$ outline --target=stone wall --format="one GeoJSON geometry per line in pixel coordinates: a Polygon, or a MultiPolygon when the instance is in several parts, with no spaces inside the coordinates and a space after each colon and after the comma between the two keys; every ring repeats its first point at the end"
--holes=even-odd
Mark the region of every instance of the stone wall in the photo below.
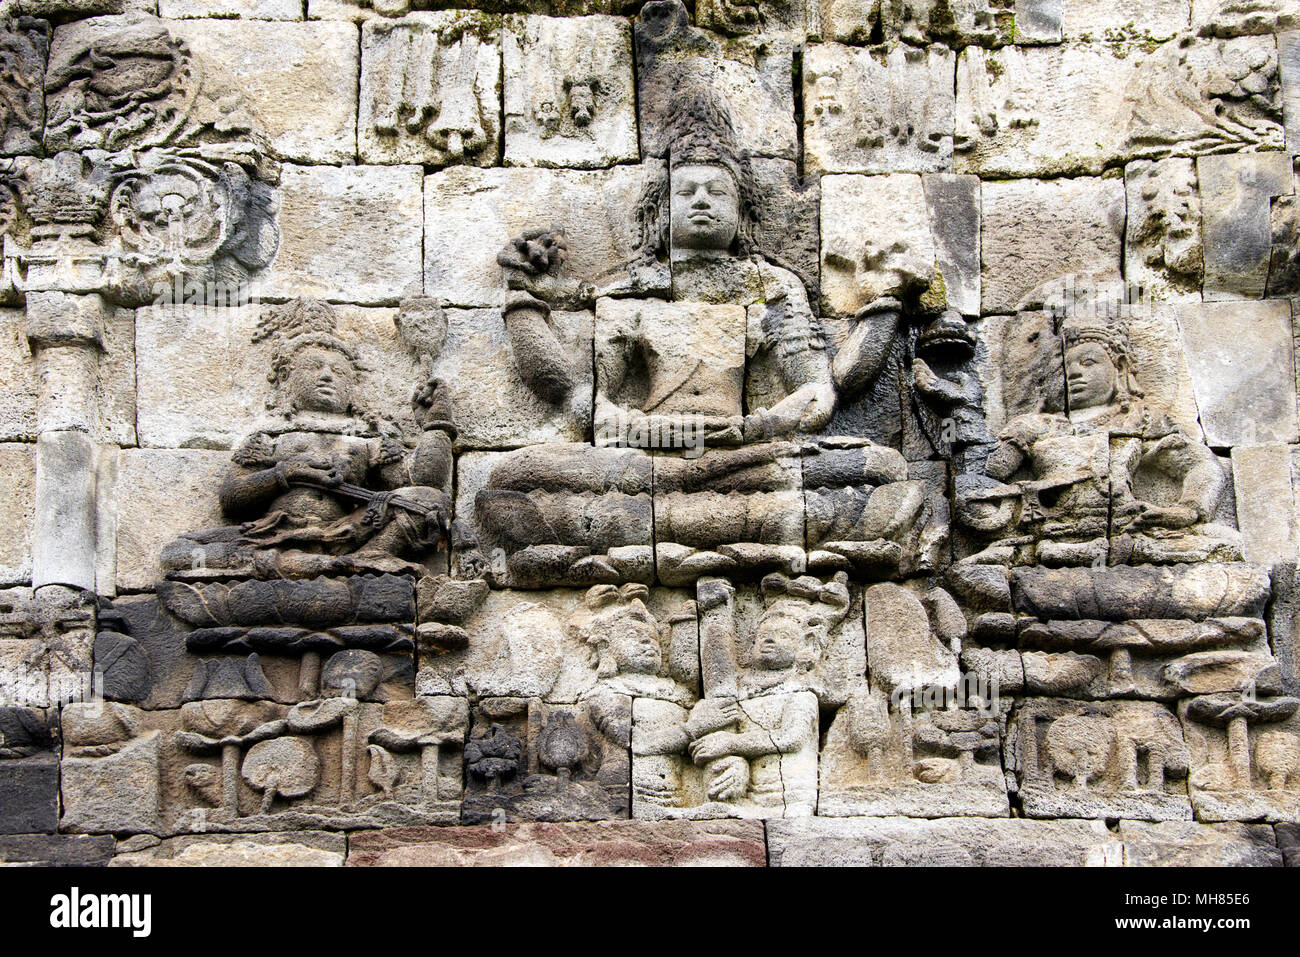
{"type": "Polygon", "coordinates": [[[408,0],[0,0],[0,235],[0,860],[121,864],[1259,864],[1300,862],[1300,682],[1296,672],[1299,419],[1294,310],[1300,294],[1300,6],[1288,0],[920,0],[907,5],[851,0],[465,0],[464,9],[408,9],[408,0]]]}

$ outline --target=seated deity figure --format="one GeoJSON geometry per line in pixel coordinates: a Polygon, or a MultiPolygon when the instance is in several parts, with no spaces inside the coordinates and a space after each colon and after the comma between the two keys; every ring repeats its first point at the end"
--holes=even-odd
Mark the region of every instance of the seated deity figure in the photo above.
{"type": "Polygon", "coordinates": [[[1234,561],[1242,558],[1239,532],[1212,521],[1227,481],[1222,467],[1206,444],[1179,428],[1168,415],[1148,406],[1133,374],[1127,334],[1117,320],[1067,319],[1063,328],[1067,413],[1028,413],[1010,419],[985,465],[985,475],[957,490],[957,520],[989,544],[964,561],[977,563],[1062,565],[1234,561]]]}
{"type": "Polygon", "coordinates": [[[813,444],[802,439],[825,429],[837,397],[823,337],[800,278],[758,251],[753,236],[760,200],[748,157],[736,144],[729,113],[708,91],[684,92],[670,121],[666,163],[652,174],[638,212],[642,243],[635,260],[598,288],[579,289],[561,273],[568,246],[556,231],[530,231],[500,254],[508,289],[504,317],[517,370],[538,394],[558,404],[569,400],[579,380],[573,365],[584,358],[566,355],[548,321],[551,307],[596,299],[595,446],[571,444],[526,448],[502,457],[475,502],[485,536],[505,544],[512,576],[532,584],[586,584],[635,580],[685,584],[704,574],[792,569],[804,561],[804,523],[800,460],[811,453],[819,458],[819,474],[832,487],[898,484],[899,493],[859,507],[844,537],[900,537],[921,511],[923,495],[909,482],[901,453],[863,440],[813,444]]]}
{"type": "Polygon", "coordinates": [[[275,340],[269,380],[274,388],[272,415],[236,448],[218,493],[223,514],[238,524],[188,533],[164,548],[162,565],[172,577],[235,576],[299,578],[334,573],[423,573],[419,560],[438,548],[447,523],[454,429],[449,395],[443,384],[435,379],[416,389],[412,401],[413,417],[422,431],[413,448],[408,448],[397,425],[364,412],[358,404],[358,379],[365,369],[355,352],[336,335],[337,317],[328,303],[302,299],[265,315],[253,341],[275,340]]]}

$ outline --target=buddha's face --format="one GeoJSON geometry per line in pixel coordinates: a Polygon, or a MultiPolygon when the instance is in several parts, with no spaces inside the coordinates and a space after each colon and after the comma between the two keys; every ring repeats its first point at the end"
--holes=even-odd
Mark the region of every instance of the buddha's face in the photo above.
{"type": "Polygon", "coordinates": [[[738,232],[740,217],[739,190],[731,174],[725,168],[703,165],[684,165],[672,171],[670,178],[670,234],[672,249],[707,250],[726,250],[730,247],[738,232]]]}
{"type": "Polygon", "coordinates": [[[1117,370],[1105,348],[1098,343],[1085,341],[1070,347],[1066,353],[1066,375],[1069,400],[1072,409],[1084,409],[1106,405],[1114,399],[1117,391],[1117,370]]]}
{"type": "Polygon", "coordinates": [[[656,674],[661,670],[662,656],[657,624],[641,601],[636,601],[606,619],[600,626],[603,643],[616,662],[618,673],[656,674]]]}
{"type": "Polygon", "coordinates": [[[306,411],[333,413],[343,413],[351,406],[355,385],[355,371],[347,357],[331,349],[314,346],[302,349],[295,355],[293,368],[287,385],[289,395],[295,408],[306,411]]]}
{"type": "Polygon", "coordinates": [[[755,637],[753,648],[754,660],[759,667],[768,670],[783,670],[794,666],[802,637],[801,623],[787,615],[779,614],[766,617],[760,621],[755,637]]]}

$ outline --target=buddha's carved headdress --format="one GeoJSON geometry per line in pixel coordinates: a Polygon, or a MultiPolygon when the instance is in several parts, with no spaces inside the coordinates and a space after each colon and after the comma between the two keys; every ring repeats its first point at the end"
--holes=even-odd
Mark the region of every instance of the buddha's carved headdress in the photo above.
{"type": "Polygon", "coordinates": [[[665,119],[664,171],[651,177],[643,194],[638,211],[642,255],[654,256],[668,249],[669,221],[668,217],[669,181],[672,170],[689,165],[715,166],[727,170],[736,183],[740,205],[740,221],[738,231],[738,253],[747,254],[754,251],[753,231],[759,216],[760,196],[754,179],[748,154],[739,144],[729,104],[708,87],[697,81],[682,85],[665,119]]]}

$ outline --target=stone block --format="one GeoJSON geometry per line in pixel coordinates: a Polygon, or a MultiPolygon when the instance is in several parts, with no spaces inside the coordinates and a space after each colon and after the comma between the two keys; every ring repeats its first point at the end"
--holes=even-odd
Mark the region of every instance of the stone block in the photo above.
{"type": "Polygon", "coordinates": [[[163,574],[159,559],[162,547],[184,531],[221,526],[223,522],[216,492],[229,461],[229,453],[203,450],[136,449],[122,451],[118,485],[123,494],[119,504],[117,546],[117,587],[124,590],[151,589],[163,574]]]}
{"type": "Polygon", "coordinates": [[[290,20],[299,20],[303,18],[303,5],[297,0],[158,0],[158,12],[161,17],[172,19],[203,18],[223,18],[238,17],[243,19],[290,20]]]}
{"type": "Polygon", "coordinates": [[[550,321],[566,351],[579,359],[574,364],[579,376],[571,402],[558,406],[539,397],[521,378],[514,363],[509,337],[500,312],[494,309],[448,309],[448,336],[441,357],[435,364],[433,374],[452,385],[458,449],[502,449],[548,442],[584,441],[590,430],[591,364],[583,359],[592,354],[593,316],[590,312],[551,312],[550,321]]]}
{"type": "Polygon", "coordinates": [[[56,755],[49,754],[20,758],[0,759],[0,815],[0,834],[53,834],[58,823],[60,783],[59,762],[56,755]]]}
{"type": "Polygon", "coordinates": [[[1171,821],[1152,823],[1125,820],[1119,823],[1119,837],[1123,844],[1125,866],[1152,867],[1276,867],[1282,866],[1282,856],[1271,828],[1262,825],[1242,824],[1207,824],[1171,821]]]}
{"type": "Polygon", "coordinates": [[[425,187],[425,293],[460,307],[500,306],[504,297],[504,283],[496,255],[527,229],[553,226],[565,231],[570,251],[564,273],[594,286],[617,279],[631,260],[638,241],[629,213],[638,204],[646,174],[640,167],[618,166],[604,171],[585,171],[454,167],[428,176],[425,187]]]}
{"type": "Polygon", "coordinates": [[[1055,866],[1122,866],[1123,846],[1101,821],[1063,820],[1059,821],[946,819],[928,821],[897,817],[840,819],[818,817],[795,821],[775,821],[767,823],[769,866],[1055,866]]]}
{"type": "Polygon", "coordinates": [[[166,838],[148,848],[117,853],[109,866],[190,867],[342,867],[348,850],[346,835],[315,831],[294,831],[251,835],[235,834],[214,834],[166,838]]]}
{"type": "Polygon", "coordinates": [[[808,46],[803,73],[805,147],[809,169],[819,172],[846,173],[929,172],[951,170],[955,103],[954,92],[955,55],[941,45],[921,49],[899,44],[886,50],[856,50],[833,42],[808,46]]]}
{"type": "Polygon", "coordinates": [[[1120,40],[1168,40],[1188,26],[1191,5],[1188,0],[1136,0],[1131,4],[1119,6],[1104,0],[1060,0],[1063,36],[1067,40],[1115,41],[1120,40]]]}
{"type": "Polygon", "coordinates": [[[639,159],[630,28],[625,21],[612,17],[559,18],[531,16],[512,20],[506,28],[503,43],[504,69],[505,163],[512,166],[598,168],[639,159]]]}
{"type": "Polygon", "coordinates": [[[1140,285],[1144,301],[1200,301],[1203,269],[1202,216],[1195,162],[1191,159],[1175,157],[1157,161],[1136,161],[1126,166],[1124,179],[1127,204],[1125,236],[1125,264],[1127,281],[1140,285]]]}
{"type": "Polygon", "coordinates": [[[398,20],[380,17],[363,24],[361,47],[361,96],[357,119],[357,145],[363,163],[407,163],[441,166],[466,163],[488,167],[499,162],[501,99],[501,30],[482,14],[466,11],[415,12],[398,20]]]}
{"type": "MultiPolygon", "coordinates": [[[[356,156],[355,116],[358,69],[357,29],[343,23],[178,19],[166,22],[168,31],[187,45],[207,88],[240,94],[244,107],[266,133],[273,153],[284,160],[307,163],[352,163],[356,156]]],[[[53,63],[79,45],[121,29],[127,22],[121,17],[105,17],[66,24],[55,30],[50,56],[53,63]]]]}
{"type": "Polygon", "coordinates": [[[1294,503],[1296,494],[1292,484],[1292,456],[1289,447],[1281,445],[1239,446],[1232,450],[1232,464],[1238,525],[1242,533],[1246,561],[1269,565],[1279,562],[1296,562],[1298,536],[1296,510],[1281,503],[1294,503]]]}
{"type": "Polygon", "coordinates": [[[32,572],[32,542],[35,517],[36,469],[36,445],[21,443],[2,443],[0,447],[0,507],[0,523],[7,531],[0,546],[0,585],[20,584],[30,581],[32,572]]]}
{"type": "Polygon", "coordinates": [[[1297,434],[1295,378],[1290,308],[1286,302],[1273,300],[1262,302],[1224,302],[1174,307],[1207,442],[1216,448],[1296,442],[1297,434]]]}
{"type": "Polygon", "coordinates": [[[986,313],[1008,312],[1031,305],[1042,286],[1119,285],[1125,203],[1122,183],[1116,179],[1080,179],[996,181],[982,183],[982,310],[986,313]]]}
{"type": "Polygon", "coordinates": [[[607,821],[601,822],[535,823],[446,828],[417,827],[354,833],[349,837],[348,866],[765,866],[766,858],[763,824],[749,821],[673,822],[607,821]]]}
{"type": "Polygon", "coordinates": [[[1202,227],[1204,250],[1204,296],[1205,300],[1260,299],[1264,294],[1268,279],[1272,235],[1271,214],[1273,198],[1294,191],[1290,158],[1282,152],[1198,157],[1197,166],[1203,220],[1202,227]]]}
{"type": "Polygon", "coordinates": [[[15,865],[95,867],[107,865],[114,851],[114,839],[110,836],[85,836],[27,834],[0,837],[0,864],[15,865]]]}
{"type": "Polygon", "coordinates": [[[346,303],[387,304],[420,292],[422,225],[421,168],[413,166],[284,166],[281,177],[279,222],[282,235],[278,256],[253,285],[257,297],[284,299],[307,294],[346,303]]]}
{"type": "Polygon", "coordinates": [[[24,332],[25,317],[23,309],[0,309],[0,375],[8,386],[0,395],[0,440],[7,442],[31,441],[36,437],[38,384],[32,353],[24,332]]]}

